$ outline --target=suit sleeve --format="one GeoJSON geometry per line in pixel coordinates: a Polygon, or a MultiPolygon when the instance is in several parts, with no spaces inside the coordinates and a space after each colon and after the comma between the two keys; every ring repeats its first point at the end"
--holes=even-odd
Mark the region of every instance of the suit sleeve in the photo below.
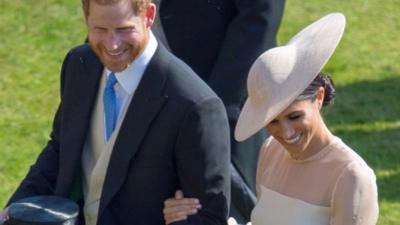
{"type": "Polygon", "coordinates": [[[207,82],[222,100],[226,106],[229,118],[237,118],[241,107],[247,95],[246,87],[247,75],[252,64],[259,55],[266,50],[276,45],[276,36],[283,12],[285,0],[235,0],[237,10],[237,14],[229,25],[227,32],[216,62],[209,79],[207,82]]]}
{"type": "MultiPolygon", "coordinates": [[[[61,118],[62,104],[60,104],[56,112],[53,122],[52,132],[50,134],[50,138],[45,147],[39,155],[35,163],[30,167],[29,171],[15,192],[11,197],[7,205],[26,197],[37,195],[50,195],[54,194],[55,187],[58,173],[59,153],[60,125],[61,118]]],[[[65,68],[69,57],[69,53],[65,58],[61,74],[61,97],[63,90],[63,80],[65,68]]]]}
{"type": "Polygon", "coordinates": [[[187,197],[195,197],[201,200],[202,208],[197,215],[191,216],[185,221],[179,222],[175,224],[208,224],[212,225],[225,224],[227,220],[230,194],[230,152],[229,129],[226,114],[222,102],[217,98],[210,98],[196,104],[184,120],[181,127],[176,149],[176,161],[181,188],[187,197]]]}

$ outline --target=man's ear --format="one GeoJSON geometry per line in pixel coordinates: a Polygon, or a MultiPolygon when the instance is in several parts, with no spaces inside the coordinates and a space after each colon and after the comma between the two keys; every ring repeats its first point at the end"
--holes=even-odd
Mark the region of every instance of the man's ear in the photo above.
{"type": "Polygon", "coordinates": [[[147,7],[145,14],[146,27],[150,29],[153,24],[156,16],[156,5],[153,3],[149,3],[149,5],[147,7]]]}

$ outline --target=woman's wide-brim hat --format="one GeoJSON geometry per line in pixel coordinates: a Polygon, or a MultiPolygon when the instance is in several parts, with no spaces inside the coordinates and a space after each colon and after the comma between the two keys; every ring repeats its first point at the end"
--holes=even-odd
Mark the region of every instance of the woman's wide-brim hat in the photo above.
{"type": "Polygon", "coordinates": [[[274,118],[291,104],[309,85],[321,70],[333,53],[339,42],[343,34],[345,26],[345,18],[343,14],[339,13],[331,13],[321,18],[308,26],[295,35],[286,45],[273,48],[260,55],[253,64],[250,70],[247,81],[248,97],[240,114],[235,130],[235,139],[239,141],[243,141],[257,132],[271,122],[274,118]]]}
{"type": "Polygon", "coordinates": [[[10,205],[8,210],[9,218],[5,224],[12,225],[72,225],[77,224],[79,212],[79,206],[73,201],[65,198],[54,196],[47,196],[35,196],[22,199],[10,205]]]}

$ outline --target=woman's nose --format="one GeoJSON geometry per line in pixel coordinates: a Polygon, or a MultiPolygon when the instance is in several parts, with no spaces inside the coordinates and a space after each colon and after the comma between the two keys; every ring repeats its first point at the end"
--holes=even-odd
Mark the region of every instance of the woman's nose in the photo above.
{"type": "Polygon", "coordinates": [[[293,137],[295,133],[295,129],[294,128],[291,124],[287,122],[283,122],[281,128],[281,134],[283,138],[288,139],[289,139],[293,137]]]}

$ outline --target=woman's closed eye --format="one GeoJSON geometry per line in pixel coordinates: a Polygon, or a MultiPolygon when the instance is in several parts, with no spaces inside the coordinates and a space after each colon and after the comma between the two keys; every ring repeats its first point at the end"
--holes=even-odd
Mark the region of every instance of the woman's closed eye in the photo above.
{"type": "Polygon", "coordinates": [[[288,119],[294,121],[299,119],[303,116],[300,114],[292,114],[294,115],[290,115],[289,114],[288,119]]]}

